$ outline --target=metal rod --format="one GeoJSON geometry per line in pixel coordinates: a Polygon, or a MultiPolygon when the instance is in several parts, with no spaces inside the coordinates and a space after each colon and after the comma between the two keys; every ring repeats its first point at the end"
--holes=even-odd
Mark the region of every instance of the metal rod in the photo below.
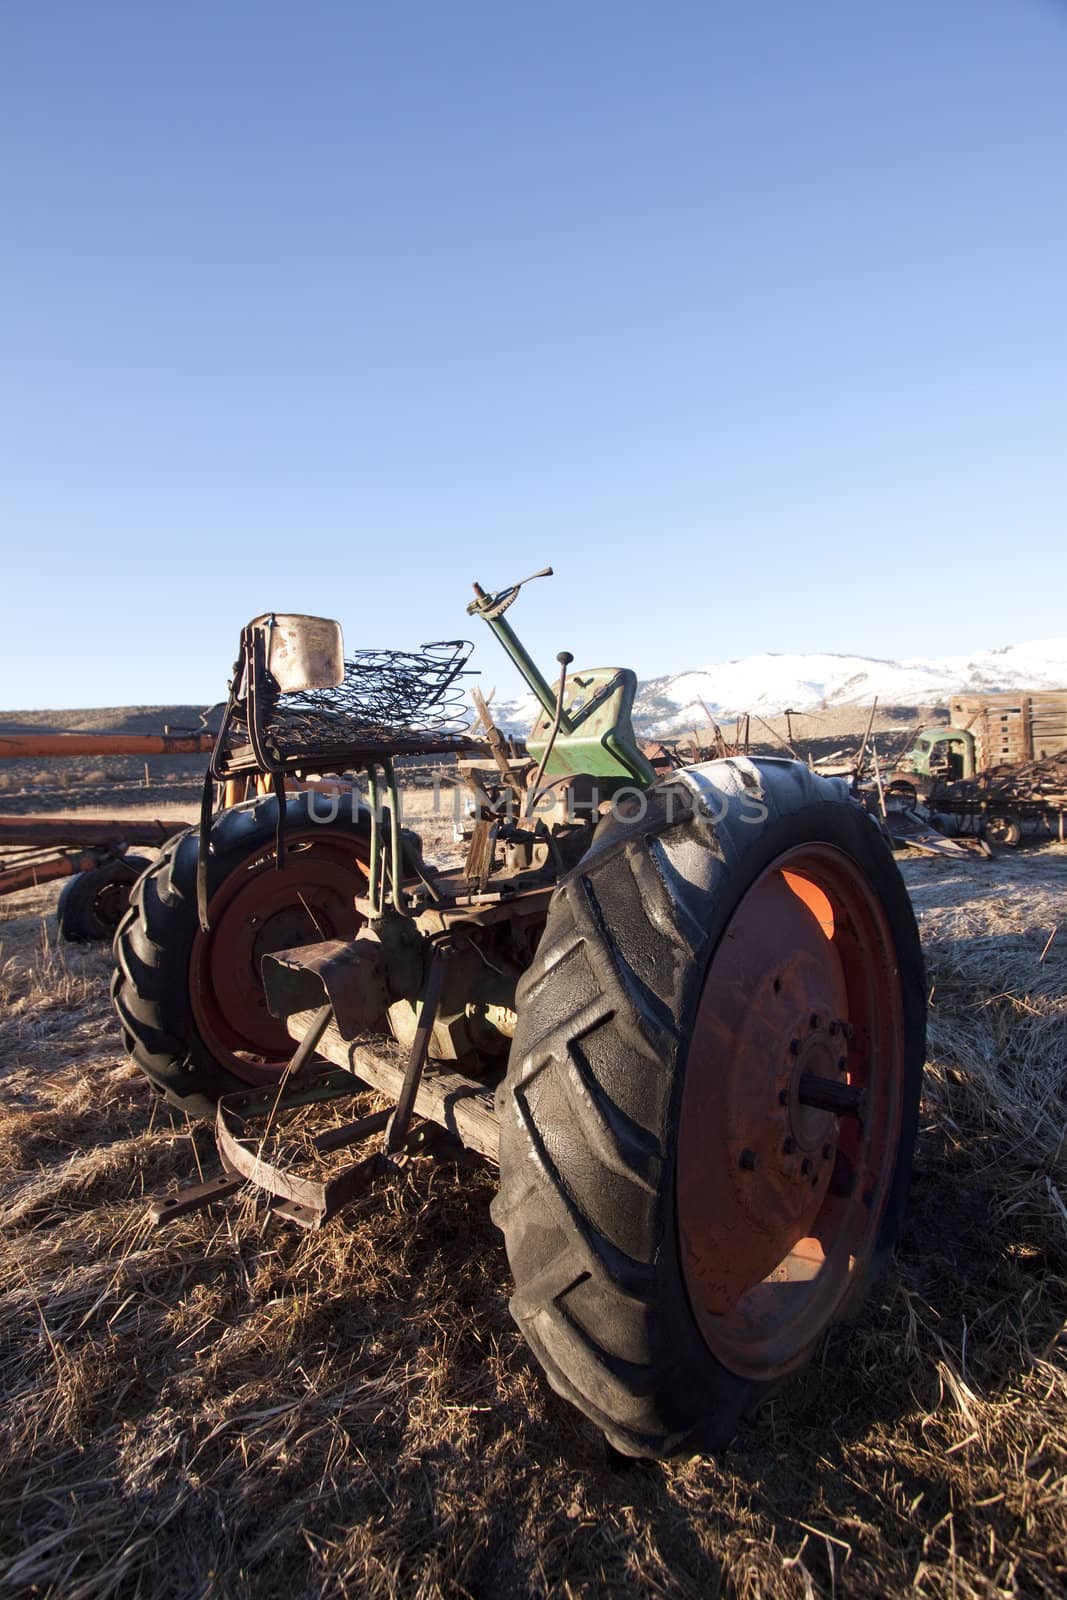
{"type": "Polygon", "coordinates": [[[573,660],[573,655],[567,651],[560,651],[557,657],[561,670],[556,695],[553,721],[535,778],[530,788],[525,809],[525,817],[531,816],[539,796],[540,786],[562,722],[565,687],[568,666],[573,660]]]}
{"type": "Polygon", "coordinates": [[[393,906],[400,915],[408,916],[408,911],[402,894],[402,858],[400,828],[400,802],[394,768],[389,757],[383,757],[382,764],[389,796],[391,861],[390,870],[393,906]]]}
{"type": "Polygon", "coordinates": [[[371,812],[369,851],[370,855],[369,870],[368,897],[376,915],[380,913],[379,892],[381,866],[380,805],[377,769],[373,763],[368,762],[366,766],[371,812]]]}
{"type": "Polygon", "coordinates": [[[444,958],[436,949],[432,954],[417,1025],[411,1048],[403,1082],[386,1136],[385,1155],[393,1155],[399,1149],[407,1135],[413,1109],[428,1052],[442,989],[444,958]]]}
{"type": "Polygon", "coordinates": [[[819,1075],[805,1072],[800,1077],[797,1093],[798,1102],[802,1105],[828,1111],[836,1116],[860,1119],[863,1113],[865,1098],[864,1092],[856,1086],[837,1082],[819,1075]]]}
{"type": "Polygon", "coordinates": [[[0,818],[0,845],[40,845],[73,846],[139,844],[162,844],[172,835],[189,827],[190,823],[182,821],[164,821],[148,818],[85,820],[77,818],[45,817],[34,815],[0,818]]]}
{"type": "Polygon", "coordinates": [[[312,1142],[316,1151],[321,1154],[328,1153],[375,1133],[380,1132],[387,1127],[394,1113],[393,1107],[389,1109],[365,1116],[336,1128],[330,1129],[315,1137],[312,1142]]]}
{"type": "Polygon", "coordinates": [[[857,782],[861,776],[866,749],[871,733],[878,703],[878,696],[874,697],[869,718],[853,772],[853,782],[857,782]]]}

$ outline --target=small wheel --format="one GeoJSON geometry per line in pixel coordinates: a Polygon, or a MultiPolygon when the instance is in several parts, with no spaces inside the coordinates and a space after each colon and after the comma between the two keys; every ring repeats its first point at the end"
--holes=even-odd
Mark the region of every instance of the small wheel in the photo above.
{"type": "Polygon", "coordinates": [[[57,906],[57,924],[60,937],[72,943],[111,940],[128,906],[131,888],[136,880],[151,864],[141,856],[124,855],[72,876],[63,887],[57,906]]]}
{"type": "Polygon", "coordinates": [[[275,1082],[295,1049],[284,1024],[267,1011],[259,967],[264,953],[325,939],[353,937],[362,923],[353,902],[365,889],[370,813],[343,800],[331,813],[330,803],[310,792],[287,798],[285,866],[279,873],[276,863],[277,800],[272,796],[249,801],[223,812],[213,823],[208,869],[210,932],[200,930],[195,885],[200,840],[195,829],[173,837],[139,884],[116,935],[112,995],[130,1055],[170,1102],[194,1114],[212,1115],[217,1099],[246,1085],[275,1082]]]}
{"type": "Polygon", "coordinates": [[[629,1455],[664,1456],[724,1445],[747,1410],[808,1358],[830,1324],[862,1295],[899,1232],[908,1184],[924,1053],[925,991],[917,929],[905,886],[878,829],[840,784],[819,779],[798,763],[734,759],[693,768],[648,793],[642,818],[603,821],[588,854],[556,891],[536,958],[519,985],[517,1030],[501,1095],[501,1184],[493,1215],[503,1230],[516,1287],[511,1309],[553,1386],[602,1428],[612,1445],[629,1455]]]}
{"type": "Polygon", "coordinates": [[[1017,819],[1008,815],[994,815],[987,818],[984,827],[984,836],[987,841],[999,846],[1016,847],[1020,844],[1022,835],[1021,824],[1017,819]]]}

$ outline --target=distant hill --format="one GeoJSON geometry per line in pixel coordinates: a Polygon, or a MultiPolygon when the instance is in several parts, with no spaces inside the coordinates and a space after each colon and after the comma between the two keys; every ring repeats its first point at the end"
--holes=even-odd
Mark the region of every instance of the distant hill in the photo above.
{"type": "MultiPolygon", "coordinates": [[[[1067,636],[952,656],[890,660],[832,653],[758,654],[641,681],[635,708],[637,731],[650,736],[670,736],[707,723],[701,701],[715,718],[727,722],[746,712],[769,718],[786,710],[814,712],[869,706],[876,696],[883,710],[944,706],[953,694],[1067,687],[1067,640],[1067,636]]],[[[0,711],[0,729],[11,731],[106,731],[128,733],[159,733],[166,724],[173,729],[200,729],[203,706],[172,705],[38,711],[0,711]]],[[[511,701],[493,701],[494,719],[508,732],[525,734],[533,719],[535,703],[531,695],[511,701]]],[[[220,707],[214,707],[207,722],[211,729],[218,727],[220,707]]]]}
{"type": "MultiPolygon", "coordinates": [[[[789,709],[806,712],[870,705],[876,696],[884,709],[944,706],[953,694],[1067,687],[1067,636],[962,655],[894,661],[829,653],[797,654],[764,653],[640,682],[635,707],[635,726],[646,735],[668,736],[707,723],[701,701],[716,719],[728,721],[747,711],[766,718],[789,709]]],[[[533,719],[535,704],[532,695],[510,702],[493,702],[496,721],[509,732],[525,731],[533,719]]]]}

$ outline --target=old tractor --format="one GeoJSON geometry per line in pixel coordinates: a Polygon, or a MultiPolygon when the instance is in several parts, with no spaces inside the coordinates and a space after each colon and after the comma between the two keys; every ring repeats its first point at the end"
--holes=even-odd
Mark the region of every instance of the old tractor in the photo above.
{"type": "Polygon", "coordinates": [[[858,1300],[898,1235],[908,1184],[924,1053],[925,994],[919,941],[908,895],[877,826],[846,790],[794,760],[729,757],[654,777],[630,722],[637,680],[624,667],[574,671],[567,651],[551,684],[528,656],[505,616],[521,585],[489,594],[477,585],[469,611],[490,625],[539,705],[522,762],[494,727],[476,744],[456,718],[469,646],[455,641],[411,653],[365,652],[343,663],[337,624],[268,614],[246,627],[210,778],[267,775],[277,793],[223,810],[171,843],[137,885],[116,941],[115,1001],[131,1053],[172,1104],[215,1113],[220,1175],[157,1201],[160,1220],[246,1189],[290,1221],[313,1228],[391,1169],[420,1129],[442,1128],[500,1168],[493,1217],[503,1233],[514,1284],[511,1311],[551,1382],[625,1454],[658,1458],[722,1446],[747,1410],[808,1359],[829,1325],[858,1300]],[[402,825],[397,762],[432,752],[472,773],[476,798],[464,865],[446,871],[426,861],[419,836],[402,825]],[[304,1141],[305,1166],[276,1159],[277,1132],[376,1089],[378,1106],[304,1141]],[[333,797],[286,786],[335,776],[333,797]],[[340,776],[364,773],[367,803],[340,776]]]}

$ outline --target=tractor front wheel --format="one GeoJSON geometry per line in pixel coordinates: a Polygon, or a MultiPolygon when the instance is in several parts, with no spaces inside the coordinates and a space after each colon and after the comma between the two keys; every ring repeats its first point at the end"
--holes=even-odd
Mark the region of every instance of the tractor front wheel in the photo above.
{"type": "Polygon", "coordinates": [[[129,909],[115,934],[112,996],[128,1052],[167,1101],[191,1113],[211,1116],[220,1096],[248,1086],[275,1082],[295,1049],[284,1024],[267,1011],[259,968],[264,953],[320,940],[355,937],[361,921],[352,902],[365,891],[370,814],[347,792],[339,800],[309,792],[287,797],[285,867],[276,870],[277,800],[272,796],[249,801],[222,812],[213,823],[208,867],[209,932],[199,928],[196,891],[199,833],[193,829],[172,838],[132,891],[129,909]]]}
{"type": "Polygon", "coordinates": [[[501,1184],[493,1215],[503,1230],[516,1287],[511,1309],[555,1389],[585,1412],[624,1454],[659,1457],[722,1446],[748,1409],[809,1357],[828,1326],[860,1297],[898,1234],[908,1185],[924,1054],[925,990],[917,931],[905,885],[875,824],[838,783],[817,778],[799,763],[734,759],[693,768],[642,796],[633,819],[605,818],[589,852],[556,891],[534,963],[519,985],[517,1030],[501,1095],[501,1184]]]}

